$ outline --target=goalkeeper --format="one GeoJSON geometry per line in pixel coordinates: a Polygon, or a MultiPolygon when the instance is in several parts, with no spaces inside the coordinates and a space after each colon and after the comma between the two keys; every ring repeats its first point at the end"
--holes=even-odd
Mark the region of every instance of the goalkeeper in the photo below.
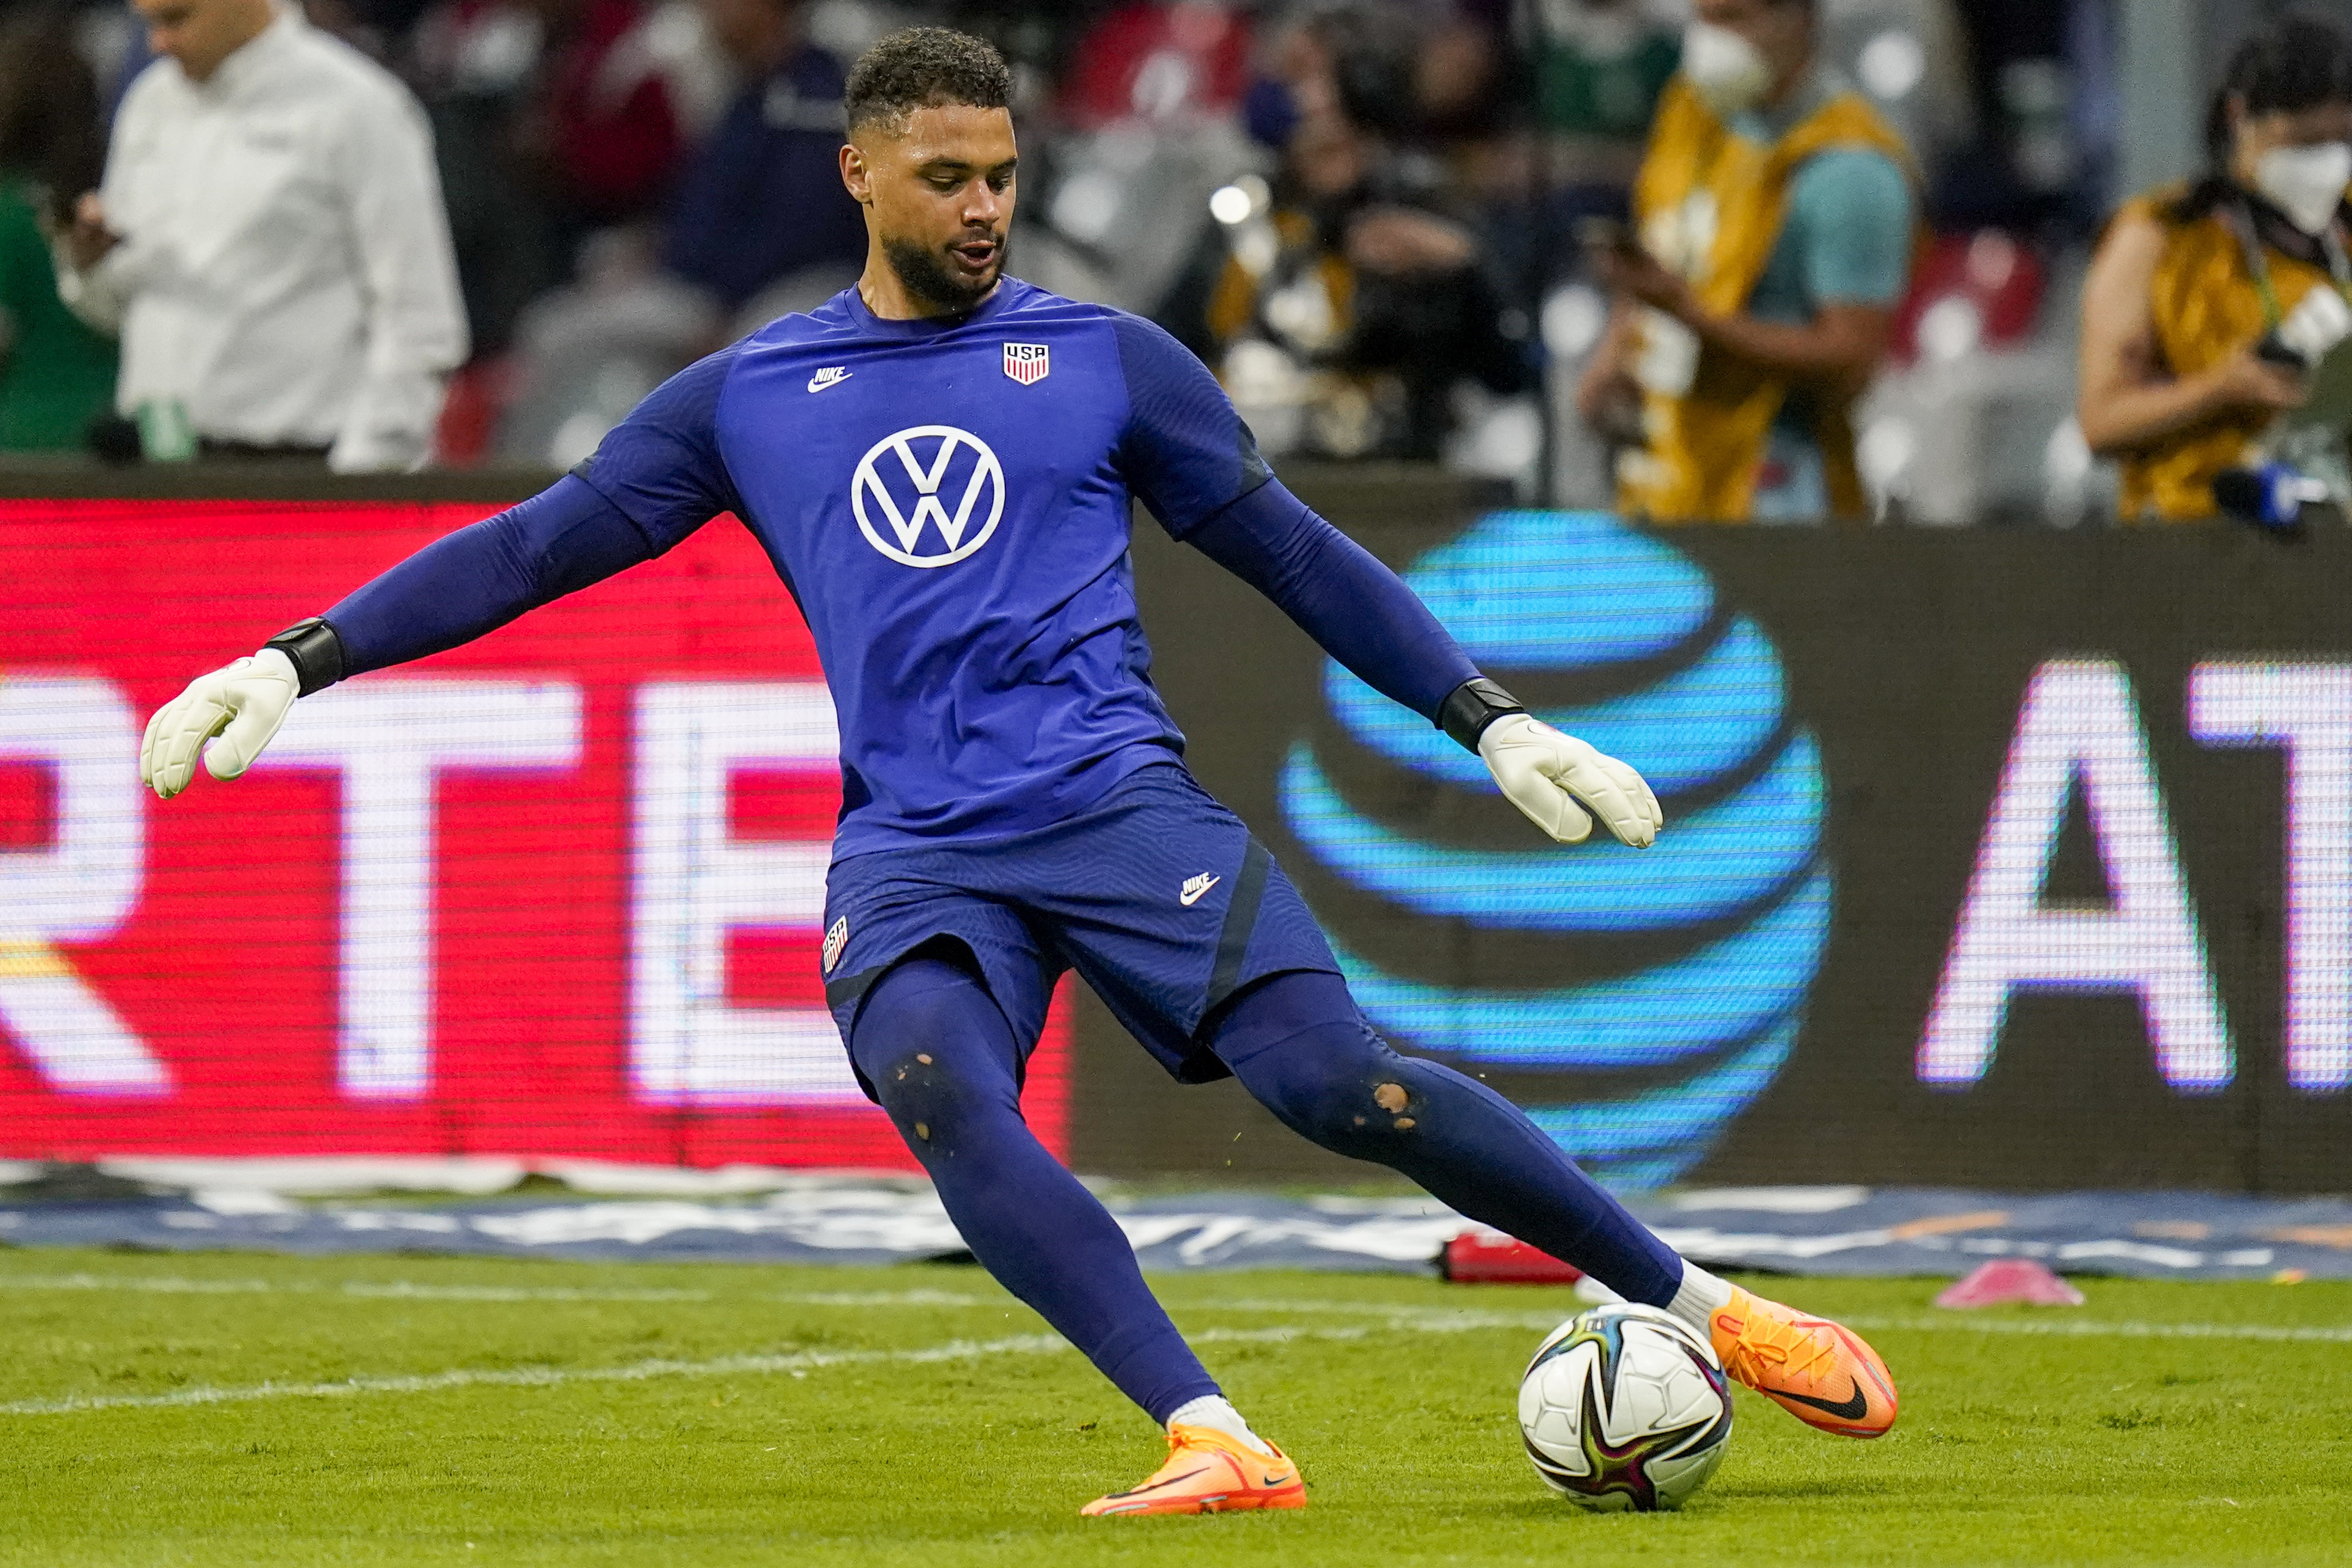
{"type": "Polygon", "coordinates": [[[1581,841],[1597,818],[1622,841],[1645,847],[1662,826],[1656,800],[1633,769],[1541,723],[1481,674],[1403,583],[1274,481],[1223,392],[1193,357],[1139,319],[1051,295],[1003,275],[1017,162],[1005,65],[984,42],[924,27],[880,42],[851,73],[841,170],[870,233],[861,280],[812,314],[783,317],[657,388],[577,471],[535,498],[439,541],[167,704],[148,726],[142,775],[166,800],[189,785],[200,750],[215,778],[236,778],[268,741],[299,694],[450,647],[668,549],[722,511],[757,536],[809,622],[839,716],[844,796],[824,911],[826,992],[859,1082],[892,1119],[978,1260],[1169,1431],[1169,1462],[1138,1487],[1089,1503],[1089,1515],[1302,1506],[1297,1467],[1248,1427],[1151,1295],[1118,1225],[1027,1129],[1018,1092],[1055,980],[1073,968],[1180,1081],[1235,1077],[1283,1123],[1327,1149],[1395,1168],[1462,1213],[1569,1260],[1632,1300],[1667,1308],[1712,1340],[1731,1373],[1817,1427],[1867,1437],[1893,1423],[1896,1401],[1882,1361],[1846,1329],[1757,1298],[1682,1261],[1498,1093],[1438,1064],[1395,1054],[1367,1028],[1299,894],[1240,821],[1204,792],[1181,763],[1181,738],[1151,685],[1127,552],[1131,503],[1268,595],[1339,661],[1483,757],[1507,798],[1557,841],[1581,841]]]}

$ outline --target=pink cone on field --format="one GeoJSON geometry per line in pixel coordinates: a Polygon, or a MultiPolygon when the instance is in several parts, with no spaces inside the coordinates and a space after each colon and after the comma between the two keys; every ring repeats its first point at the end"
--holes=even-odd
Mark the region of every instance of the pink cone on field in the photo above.
{"type": "Polygon", "coordinates": [[[2057,1306],[2084,1305],[2084,1294],[2040,1262],[2023,1259],[2000,1259],[1986,1262],[1934,1298],[1938,1308],[1961,1309],[2011,1303],[2057,1306]]]}

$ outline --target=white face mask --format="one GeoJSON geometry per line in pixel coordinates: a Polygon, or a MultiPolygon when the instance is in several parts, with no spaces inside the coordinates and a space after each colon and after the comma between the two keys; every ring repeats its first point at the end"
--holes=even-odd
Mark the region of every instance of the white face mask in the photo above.
{"type": "Polygon", "coordinates": [[[1720,118],[1728,118],[1757,108],[1768,99],[1773,84],[1772,71],[1759,51],[1743,36],[1727,28],[1695,21],[1684,32],[1681,70],[1706,105],[1720,118]]]}
{"type": "Polygon", "coordinates": [[[2298,229],[2314,235],[2325,233],[2333,222],[2352,182],[2352,144],[2335,142],[2277,148],[2263,154],[2255,162],[2254,183],[2260,193],[2281,210],[2298,229]]]}

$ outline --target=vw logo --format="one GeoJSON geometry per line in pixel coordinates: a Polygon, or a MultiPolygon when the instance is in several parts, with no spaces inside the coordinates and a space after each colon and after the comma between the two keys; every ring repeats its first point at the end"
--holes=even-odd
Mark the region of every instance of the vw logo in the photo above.
{"type": "Polygon", "coordinates": [[[869,449],[856,465],[852,485],[852,509],[864,536],[881,554],[912,568],[937,568],[964,559],[985,544],[999,524],[1005,504],[1005,479],[996,454],[978,436],[956,427],[933,424],[908,428],[887,436],[869,449]],[[917,553],[928,526],[935,528],[945,549],[935,553],[917,553]],[[959,486],[948,484],[959,455],[968,450],[972,457],[959,486]],[[974,517],[984,490],[987,494],[987,515],[974,528],[974,517]],[[876,513],[888,528],[888,538],[877,527],[876,513]],[[940,494],[944,488],[954,502],[952,511],[940,494]],[[912,503],[902,507],[901,496],[912,503]]]}

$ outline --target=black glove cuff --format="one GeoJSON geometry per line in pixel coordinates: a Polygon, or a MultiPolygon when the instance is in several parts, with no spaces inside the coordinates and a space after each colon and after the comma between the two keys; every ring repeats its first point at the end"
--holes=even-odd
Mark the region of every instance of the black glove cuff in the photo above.
{"type": "Polygon", "coordinates": [[[299,695],[306,696],[335,684],[344,677],[346,664],[345,649],[334,629],[320,618],[311,617],[294,624],[269,640],[264,646],[278,649],[286,654],[297,671],[299,685],[299,695]]]}
{"type": "Polygon", "coordinates": [[[1451,693],[1441,706],[1436,720],[1438,727],[1465,748],[1476,754],[1480,737],[1492,723],[1507,715],[1526,712],[1527,708],[1495,682],[1479,676],[1465,683],[1451,693]]]}

